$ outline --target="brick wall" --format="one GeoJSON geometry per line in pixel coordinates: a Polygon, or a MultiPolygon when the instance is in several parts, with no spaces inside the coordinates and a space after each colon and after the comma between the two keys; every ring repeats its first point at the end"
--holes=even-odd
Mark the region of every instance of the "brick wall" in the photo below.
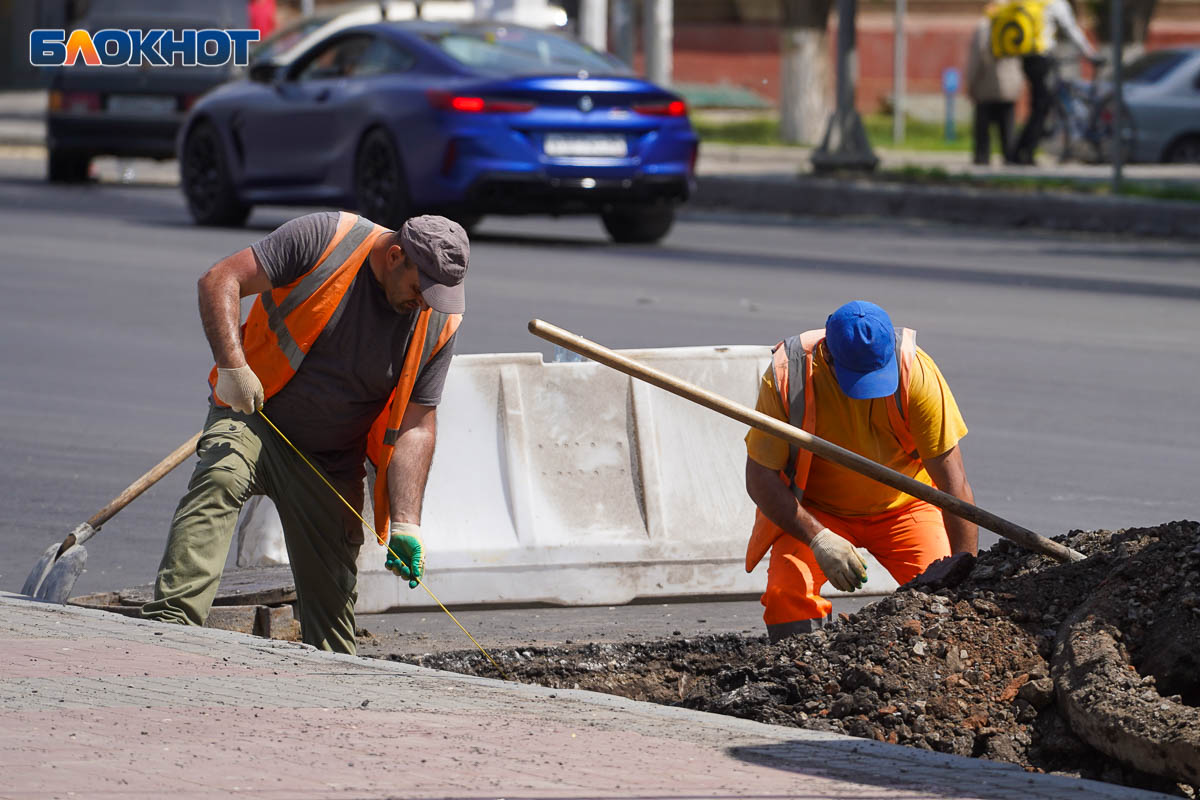
{"type": "MultiPolygon", "coordinates": [[[[761,23],[676,23],[674,38],[674,73],[675,81],[716,84],[726,83],[748,89],[775,103],[779,97],[779,27],[761,23]]],[[[908,57],[907,90],[913,94],[940,93],[942,71],[950,66],[965,72],[966,52],[972,30],[979,19],[976,15],[912,14],[905,21],[908,57]]],[[[859,80],[858,103],[863,111],[880,109],[893,86],[893,18],[890,13],[870,12],[858,15],[859,80]]],[[[1200,45],[1200,17],[1192,19],[1169,18],[1153,22],[1147,44],[1150,49],[1179,45],[1200,45]]],[[[836,48],[836,16],[829,32],[831,57],[836,48]]],[[[640,55],[634,66],[641,69],[640,55]]]]}

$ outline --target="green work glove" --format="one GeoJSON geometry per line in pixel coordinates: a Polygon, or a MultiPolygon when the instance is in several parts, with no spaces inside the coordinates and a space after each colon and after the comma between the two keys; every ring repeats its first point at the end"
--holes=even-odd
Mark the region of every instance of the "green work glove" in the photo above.
{"type": "Polygon", "coordinates": [[[402,578],[408,580],[410,588],[416,588],[423,573],[423,548],[420,536],[420,526],[412,523],[393,523],[390,527],[391,532],[388,544],[388,550],[385,562],[385,568],[402,578]]]}

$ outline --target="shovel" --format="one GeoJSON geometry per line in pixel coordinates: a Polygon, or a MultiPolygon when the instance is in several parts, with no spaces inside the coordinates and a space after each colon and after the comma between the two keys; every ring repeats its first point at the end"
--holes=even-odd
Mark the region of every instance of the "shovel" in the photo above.
{"type": "Polygon", "coordinates": [[[929,503],[1007,538],[1028,549],[1062,562],[1083,561],[1083,554],[971,504],[767,415],[626,357],[566,330],[540,320],[532,320],[528,326],[531,333],[602,364],[792,443],[825,459],[929,503]]]}
{"type": "Polygon", "coordinates": [[[135,481],[107,505],[85,522],[79,525],[59,544],[53,544],[44,552],[23,584],[21,594],[40,600],[61,604],[65,603],[86,562],[87,552],[82,544],[97,533],[101,526],[146,490],[184,461],[196,448],[200,435],[197,433],[171,453],[149,471],[135,481]]]}

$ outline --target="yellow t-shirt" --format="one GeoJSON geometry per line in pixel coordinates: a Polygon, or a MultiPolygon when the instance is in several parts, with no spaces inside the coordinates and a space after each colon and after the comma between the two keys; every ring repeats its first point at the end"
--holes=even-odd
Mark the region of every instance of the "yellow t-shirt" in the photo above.
{"type": "MultiPolygon", "coordinates": [[[[823,343],[814,349],[813,390],[816,402],[815,435],[930,486],[934,484],[922,463],[903,451],[893,432],[885,404],[894,402],[893,396],[862,400],[848,398],[839,388],[823,343]]],[[[910,375],[909,427],[921,459],[939,456],[951,450],[968,431],[950,389],[935,363],[923,350],[917,348],[910,375]]],[[[911,496],[814,455],[804,493],[804,504],[840,516],[869,516],[912,503],[911,496]]],[[[751,427],[746,439],[749,458],[769,469],[782,470],[788,462],[788,442],[751,427]]],[[[769,366],[761,380],[757,410],[787,423],[788,416],[775,385],[773,369],[769,366]]],[[[804,376],[789,376],[789,380],[802,380],[804,376]]]]}

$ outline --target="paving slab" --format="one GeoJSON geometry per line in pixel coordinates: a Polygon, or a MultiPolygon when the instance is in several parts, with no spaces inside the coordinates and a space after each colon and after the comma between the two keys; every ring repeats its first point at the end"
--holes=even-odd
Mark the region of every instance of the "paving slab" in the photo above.
{"type": "Polygon", "coordinates": [[[9,593],[0,594],[0,798],[198,798],[234,795],[253,798],[947,798],[1149,798],[1161,795],[1064,777],[1027,773],[1016,767],[830,734],[769,725],[587,692],[557,690],[452,674],[391,662],[317,652],[310,647],[224,631],[162,625],[95,610],[39,603],[9,593]]]}

